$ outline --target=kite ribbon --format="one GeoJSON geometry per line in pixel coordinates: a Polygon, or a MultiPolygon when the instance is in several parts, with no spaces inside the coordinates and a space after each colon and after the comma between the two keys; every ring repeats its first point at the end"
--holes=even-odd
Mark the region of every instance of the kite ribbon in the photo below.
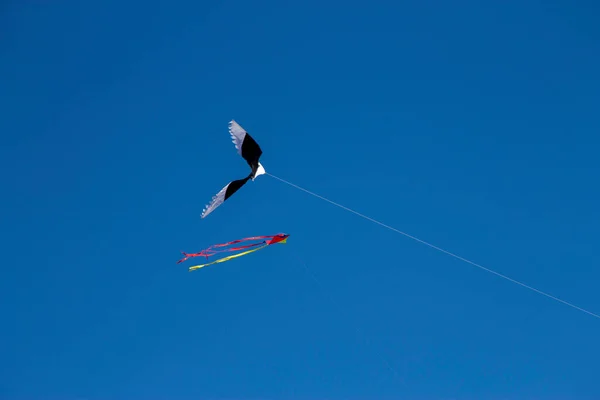
{"type": "Polygon", "coordinates": [[[197,253],[189,253],[181,252],[185,256],[176,263],[181,263],[192,257],[197,257],[201,256],[207,258],[218,253],[238,251],[256,247],[265,244],[273,244],[278,242],[287,237],[287,235],[281,234],[276,235],[257,236],[231,241],[226,243],[213,245],[208,248],[197,253]],[[262,239],[271,239],[269,240],[264,240],[258,243],[256,243],[223,249],[222,248],[236,244],[249,241],[259,240],[262,239]]]}
{"type": "Polygon", "coordinates": [[[250,249],[233,255],[227,256],[209,263],[189,267],[189,271],[191,271],[211,265],[228,261],[235,258],[257,251],[272,244],[281,243],[286,243],[289,235],[285,234],[278,234],[278,235],[254,237],[238,240],[220,245],[214,245],[205,250],[204,250],[199,253],[192,254],[182,253],[186,256],[181,260],[177,262],[180,263],[186,260],[190,257],[203,256],[207,258],[219,252],[232,251],[236,251],[250,249]],[[227,245],[238,243],[249,240],[264,239],[262,238],[267,238],[270,240],[265,240],[261,242],[237,247],[224,250],[211,250],[215,247],[223,247],[227,245]]]}
{"type": "Polygon", "coordinates": [[[267,244],[263,244],[262,246],[257,248],[229,256],[225,257],[222,258],[206,264],[198,265],[189,267],[189,271],[191,271],[205,267],[211,265],[228,261],[235,258],[254,252],[268,246],[267,244]]]}
{"type": "Polygon", "coordinates": [[[275,235],[277,236],[267,242],[259,243],[263,245],[255,249],[243,251],[243,252],[229,256],[221,258],[212,262],[206,264],[196,265],[189,268],[190,271],[192,271],[211,265],[220,263],[234,259],[254,252],[264,248],[272,244],[279,243],[287,243],[287,235],[283,236],[275,235]]]}

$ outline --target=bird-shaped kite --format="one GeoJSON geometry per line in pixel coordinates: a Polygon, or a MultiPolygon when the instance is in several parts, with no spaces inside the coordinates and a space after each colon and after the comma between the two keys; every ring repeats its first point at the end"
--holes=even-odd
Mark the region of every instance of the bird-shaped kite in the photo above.
{"type": "Polygon", "coordinates": [[[225,187],[214,196],[211,201],[203,210],[201,218],[205,218],[209,214],[237,191],[250,179],[254,180],[259,175],[265,174],[265,170],[259,161],[262,154],[262,150],[255,140],[236,122],[233,119],[229,124],[229,132],[233,142],[238,152],[247,162],[251,169],[251,173],[245,178],[229,182],[225,187]]]}

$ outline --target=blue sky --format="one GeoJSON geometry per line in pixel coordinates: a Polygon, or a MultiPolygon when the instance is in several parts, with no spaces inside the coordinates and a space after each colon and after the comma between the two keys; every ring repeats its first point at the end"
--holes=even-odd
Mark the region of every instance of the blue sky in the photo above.
{"type": "Polygon", "coordinates": [[[203,207],[228,180],[244,177],[249,169],[236,153],[227,132],[227,122],[235,118],[262,146],[267,171],[422,239],[599,314],[599,210],[600,49],[599,8],[593,1],[434,2],[430,1],[303,2],[276,1],[161,2],[153,1],[4,2],[0,10],[0,132],[2,277],[0,281],[0,398],[12,399],[599,399],[600,320],[527,290],[358,217],[264,175],[249,184],[204,220],[199,219],[203,207]],[[182,251],[197,251],[214,243],[280,232],[290,233],[288,244],[275,246],[237,260],[191,273],[176,263],[182,251]]]}

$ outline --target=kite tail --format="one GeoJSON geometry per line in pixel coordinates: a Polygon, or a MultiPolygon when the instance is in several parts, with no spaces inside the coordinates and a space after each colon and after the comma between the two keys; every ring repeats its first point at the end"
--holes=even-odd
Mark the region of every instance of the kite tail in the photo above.
{"type": "Polygon", "coordinates": [[[200,265],[193,266],[189,267],[189,271],[193,271],[207,266],[224,262],[246,255],[261,249],[268,246],[268,244],[262,244],[262,246],[258,247],[239,253],[229,256],[227,256],[209,263],[200,265]]]}
{"type": "Polygon", "coordinates": [[[185,261],[191,257],[203,256],[207,258],[213,254],[208,254],[207,255],[206,250],[203,251],[199,253],[186,253],[182,251],[181,253],[185,256],[177,262],[177,264],[181,263],[185,261]]]}
{"type": "Polygon", "coordinates": [[[184,257],[178,261],[177,260],[177,264],[181,263],[185,261],[189,258],[190,254],[186,253],[182,251],[181,253],[185,256],[184,257]]]}
{"type": "Polygon", "coordinates": [[[272,244],[281,243],[286,243],[287,238],[289,235],[280,233],[276,235],[260,236],[249,237],[232,241],[225,243],[212,245],[207,249],[203,250],[198,253],[189,253],[181,252],[184,257],[176,263],[179,264],[193,257],[205,256],[208,261],[208,258],[218,253],[233,252],[245,250],[241,253],[222,258],[211,263],[192,267],[190,270],[198,269],[204,266],[229,260],[252,252],[272,244]],[[230,247],[230,246],[244,242],[262,240],[258,243],[246,244],[230,247]]]}

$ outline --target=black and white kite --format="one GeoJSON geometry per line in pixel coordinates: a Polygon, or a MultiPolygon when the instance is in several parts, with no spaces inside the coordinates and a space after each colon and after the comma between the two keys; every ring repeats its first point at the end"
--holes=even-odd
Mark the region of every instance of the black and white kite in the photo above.
{"type": "Polygon", "coordinates": [[[262,154],[262,150],[255,140],[236,122],[233,119],[229,124],[229,132],[233,142],[238,152],[247,162],[251,169],[251,173],[246,177],[242,179],[232,181],[228,184],[212,198],[211,202],[204,208],[201,217],[204,218],[242,187],[249,179],[254,180],[258,176],[264,174],[265,170],[259,161],[262,154]]]}

